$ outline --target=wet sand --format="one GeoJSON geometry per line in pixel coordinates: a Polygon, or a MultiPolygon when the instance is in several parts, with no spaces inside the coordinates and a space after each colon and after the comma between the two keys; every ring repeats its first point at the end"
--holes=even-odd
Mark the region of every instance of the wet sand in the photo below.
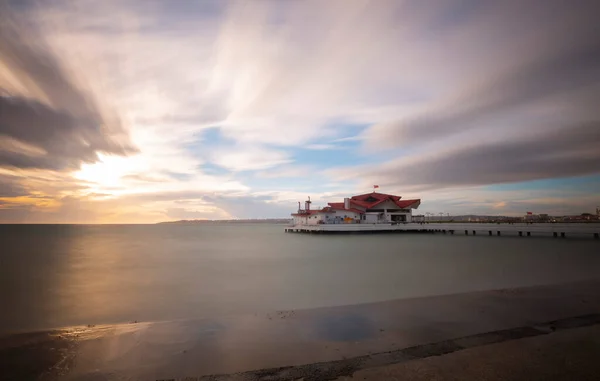
{"type": "Polygon", "coordinates": [[[549,333],[554,329],[580,327],[600,322],[600,280],[557,285],[510,289],[401,300],[359,305],[231,316],[209,319],[156,322],[138,322],[107,326],[77,327],[54,331],[13,335],[0,338],[0,372],[9,380],[40,379],[91,380],[146,380],[196,378],[218,374],[220,379],[258,379],[267,375],[273,379],[290,379],[291,372],[309,379],[344,376],[360,370],[454,351],[481,345],[549,333]]]}

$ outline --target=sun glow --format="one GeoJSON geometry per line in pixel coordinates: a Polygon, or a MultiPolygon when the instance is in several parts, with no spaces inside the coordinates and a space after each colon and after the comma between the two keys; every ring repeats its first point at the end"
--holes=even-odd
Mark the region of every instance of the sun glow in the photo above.
{"type": "Polygon", "coordinates": [[[127,175],[135,173],[143,170],[145,166],[137,157],[133,156],[127,157],[111,156],[99,154],[99,161],[92,164],[83,164],[80,170],[74,173],[75,178],[95,184],[98,188],[118,188],[123,186],[122,178],[127,175]]]}

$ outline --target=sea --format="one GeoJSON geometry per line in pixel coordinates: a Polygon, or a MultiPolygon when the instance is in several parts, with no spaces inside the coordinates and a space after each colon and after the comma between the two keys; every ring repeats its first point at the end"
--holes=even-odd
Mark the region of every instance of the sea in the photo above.
{"type": "Polygon", "coordinates": [[[79,325],[186,319],[353,304],[504,288],[572,282],[600,278],[600,242],[590,239],[556,239],[544,237],[500,237],[430,234],[309,235],[284,233],[284,225],[264,224],[220,224],[187,225],[0,225],[0,333],[24,332],[79,325]]]}

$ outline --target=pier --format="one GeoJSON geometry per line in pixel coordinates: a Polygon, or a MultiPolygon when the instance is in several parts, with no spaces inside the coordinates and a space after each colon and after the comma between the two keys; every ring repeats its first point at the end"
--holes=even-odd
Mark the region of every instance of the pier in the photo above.
{"type": "Polygon", "coordinates": [[[500,236],[515,236],[524,237],[541,236],[558,238],[575,237],[586,237],[599,239],[600,231],[600,223],[499,223],[466,223],[434,222],[432,223],[381,223],[369,224],[363,223],[306,225],[302,224],[290,225],[285,228],[285,232],[297,233],[369,233],[418,232],[448,234],[500,236]]]}
{"type": "Polygon", "coordinates": [[[291,214],[293,218],[292,224],[285,227],[285,232],[296,233],[393,233],[410,232],[471,235],[532,237],[533,236],[548,236],[557,238],[576,237],[586,237],[599,239],[600,231],[600,222],[577,222],[565,223],[524,221],[520,222],[481,222],[425,221],[412,215],[413,209],[417,209],[421,203],[421,199],[411,199],[405,200],[400,196],[374,192],[344,198],[344,202],[329,202],[326,207],[312,210],[310,196],[302,209],[299,201],[297,212],[291,214]]]}

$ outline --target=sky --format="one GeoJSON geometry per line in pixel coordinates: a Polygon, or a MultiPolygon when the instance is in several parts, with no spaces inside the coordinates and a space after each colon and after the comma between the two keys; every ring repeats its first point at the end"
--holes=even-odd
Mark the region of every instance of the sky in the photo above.
{"type": "Polygon", "coordinates": [[[600,201],[600,6],[596,0],[432,0],[260,1],[0,0],[0,223],[149,223],[182,219],[287,218],[309,195],[316,207],[373,190],[423,200],[417,213],[523,215],[527,212],[561,215],[593,212],[600,201]]]}

